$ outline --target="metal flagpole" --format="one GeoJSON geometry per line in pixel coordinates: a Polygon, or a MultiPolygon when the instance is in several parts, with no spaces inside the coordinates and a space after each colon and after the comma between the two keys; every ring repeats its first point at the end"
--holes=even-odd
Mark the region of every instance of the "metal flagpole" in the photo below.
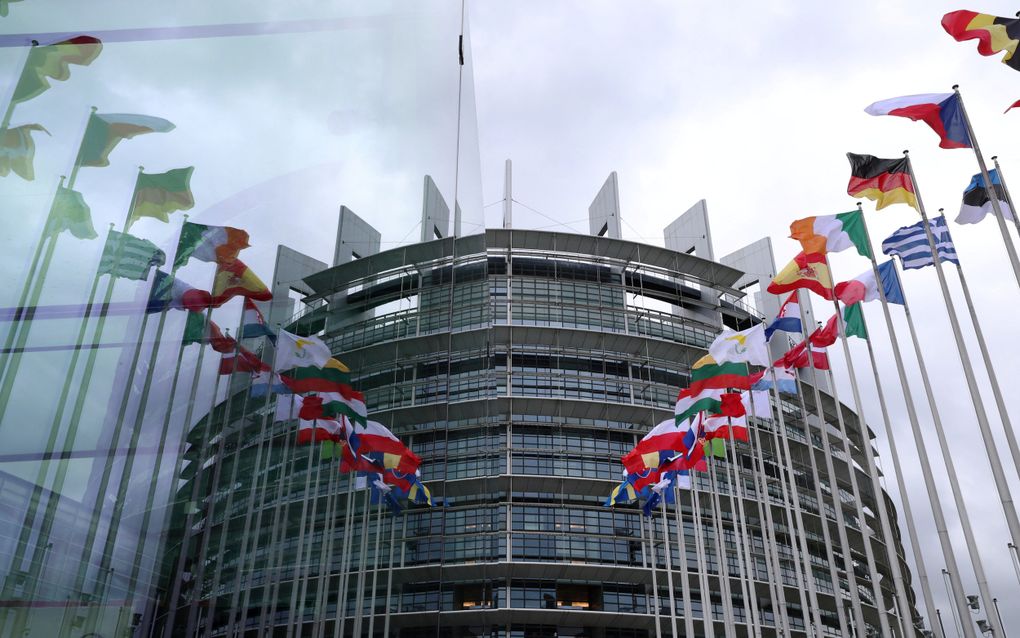
{"type": "Polygon", "coordinates": [[[6,96],[6,105],[3,117],[0,121],[0,132],[5,131],[9,126],[14,110],[18,103],[14,99],[20,81],[24,74],[34,48],[40,44],[37,40],[33,39],[28,42],[29,46],[25,47],[19,67],[22,71],[16,75],[11,83],[6,96]]]}
{"type": "MultiPolygon", "coordinates": [[[[383,638],[389,638],[390,634],[390,618],[392,603],[391,604],[393,578],[396,518],[391,519],[390,536],[390,546],[387,567],[386,601],[383,632],[383,638]]],[[[403,530],[406,522],[406,512],[404,516],[401,520],[403,530]]]]}
{"type": "MultiPolygon", "coordinates": [[[[670,612],[671,636],[675,637],[679,635],[677,629],[676,600],[673,576],[673,571],[672,558],[671,554],[672,550],[669,531],[669,525],[667,517],[666,499],[663,495],[661,499],[661,515],[663,531],[663,539],[666,567],[668,594],[668,599],[670,607],[670,612]]],[[[649,516],[650,524],[654,525],[654,516],[649,516]]],[[[673,479],[670,486],[667,489],[673,490],[672,482],[677,479],[673,479]]]]}
{"type": "Polygon", "coordinates": [[[336,528],[336,508],[340,495],[337,489],[340,478],[339,472],[334,470],[335,449],[337,444],[333,442],[331,456],[327,457],[330,461],[327,465],[329,476],[327,482],[327,504],[323,522],[323,539],[320,546],[319,558],[313,615],[312,638],[319,638],[324,630],[324,624],[322,620],[326,594],[329,588],[332,558],[336,528]]]}
{"type": "Polygon", "coordinates": [[[301,509],[294,565],[291,577],[291,590],[287,631],[288,636],[292,636],[296,627],[301,627],[303,623],[303,600],[299,603],[300,582],[304,568],[304,554],[306,536],[314,535],[314,525],[315,509],[318,503],[318,493],[321,465],[314,461],[315,455],[315,432],[317,428],[317,419],[313,423],[312,441],[308,445],[308,453],[305,463],[305,483],[301,501],[301,509]],[[309,521],[308,510],[309,501],[312,501],[313,508],[312,515],[312,532],[306,533],[309,521]],[[314,489],[311,478],[315,474],[314,489]]]}
{"type": "MultiPolygon", "coordinates": [[[[906,375],[905,367],[883,287],[880,283],[877,287],[883,311],[914,440],[944,560],[953,570],[954,605],[960,610],[964,610],[966,606],[963,587],[958,575],[959,571],[954,550],[949,536],[944,513],[932,470],[924,433],[921,428],[913,398],[906,375]]],[[[925,595],[929,614],[935,609],[927,579],[920,547],[912,517],[905,511],[907,523],[915,556],[916,567],[922,575],[922,590],[925,595]]],[[[894,463],[898,464],[898,458],[887,412],[883,414],[894,463]]],[[[880,399],[882,395],[882,387],[872,347],[869,341],[869,352],[880,399]]],[[[904,502],[905,510],[909,509],[906,489],[902,482],[902,474],[897,470],[901,498],[904,502]]],[[[914,343],[923,380],[927,377],[920,350],[915,339],[914,343]]],[[[873,272],[877,282],[882,281],[873,249],[871,259],[873,272]]],[[[936,430],[941,432],[941,426],[936,406],[931,402],[930,407],[935,416],[936,430]]],[[[965,629],[965,638],[976,638],[973,628],[968,625],[965,629]]],[[[865,220],[863,227],[871,247],[870,234],[865,220]]],[[[913,336],[912,324],[907,312],[908,322],[913,336]]],[[[955,475],[951,475],[951,483],[956,484],[955,475]]],[[[881,406],[885,409],[885,403],[881,400],[881,406]]]]}
{"type": "Polygon", "coordinates": [[[696,554],[698,565],[699,591],[701,600],[703,625],[705,636],[714,635],[714,621],[711,600],[709,592],[709,586],[707,562],[707,551],[705,546],[703,517],[698,490],[696,484],[697,472],[691,472],[692,518],[694,525],[696,554]]]}
{"type": "Polygon", "coordinates": [[[341,554],[340,579],[338,590],[336,609],[336,618],[334,622],[334,638],[343,638],[347,613],[347,595],[349,584],[349,572],[351,565],[351,553],[353,542],[353,527],[354,523],[356,472],[352,471],[348,473],[348,485],[347,496],[345,500],[345,521],[343,547],[341,554]]]}
{"type": "Polygon", "coordinates": [[[675,503],[674,512],[677,532],[679,553],[680,557],[681,589],[685,635],[694,636],[694,622],[691,603],[689,573],[687,560],[686,539],[686,530],[682,510],[682,498],[683,492],[675,481],[673,486],[675,503]]]}
{"type": "Polygon", "coordinates": [[[353,623],[353,636],[359,636],[363,619],[363,614],[365,586],[367,572],[366,568],[369,524],[371,509],[370,504],[371,488],[366,486],[363,504],[362,527],[360,541],[361,541],[358,564],[358,574],[353,623]]]}
{"type": "Polygon", "coordinates": [[[379,565],[379,556],[380,542],[382,534],[383,510],[383,505],[381,502],[377,511],[372,572],[371,597],[367,635],[371,637],[374,636],[374,629],[378,579],[379,565]]]}
{"type": "MultiPolygon", "coordinates": [[[[758,468],[758,480],[756,480],[756,489],[759,495],[760,522],[768,567],[771,576],[768,580],[770,594],[773,598],[773,607],[777,630],[782,635],[788,636],[790,632],[784,580],[777,540],[775,533],[776,529],[772,511],[771,497],[768,485],[768,475],[765,471],[764,455],[762,449],[762,439],[757,427],[749,429],[749,434],[753,441],[753,448],[755,452],[754,460],[758,468]]],[[[767,417],[756,417],[754,413],[753,394],[752,397],[752,417],[764,419],[767,417]]],[[[784,487],[784,509],[789,517],[789,512],[785,508],[786,502],[785,498],[786,492],[784,487]]],[[[800,594],[803,598],[803,589],[800,594]]],[[[803,606],[807,607],[805,600],[803,606]]]]}
{"type": "MultiPolygon", "coordinates": [[[[1020,286],[1020,264],[1015,247],[1009,235],[1006,224],[997,195],[994,190],[987,168],[959,90],[958,85],[953,85],[952,89],[956,94],[970,141],[980,169],[985,190],[990,200],[992,207],[1018,286],[1020,286]]],[[[921,214],[924,215],[924,209],[918,197],[918,203],[921,214]]],[[[911,176],[913,179],[913,173],[911,168],[911,176]]],[[[916,180],[914,184],[916,189],[916,180]]]]}
{"type": "Polygon", "coordinates": [[[709,467],[709,476],[713,515],[713,525],[715,533],[714,542],[718,568],[719,587],[722,598],[724,628],[726,637],[730,638],[735,636],[734,618],[732,592],[728,564],[728,556],[725,544],[725,532],[722,520],[721,503],[719,496],[719,487],[716,478],[714,458],[709,467]]]}
{"type": "Polygon", "coordinates": [[[1000,180],[1001,185],[1012,215],[1014,226],[1020,235],[1020,217],[1018,217],[1018,212],[1015,210],[1013,201],[1007,185],[1004,178],[996,155],[991,157],[1000,180]]]}
{"type": "Polygon", "coordinates": [[[654,531],[651,524],[651,517],[645,517],[639,509],[639,521],[642,527],[642,536],[644,536],[645,526],[645,518],[649,519],[648,531],[649,561],[652,594],[651,599],[655,625],[655,634],[656,638],[662,638],[662,633],[660,617],[660,611],[661,605],[659,599],[659,594],[657,578],[657,560],[654,539],[654,531]]]}
{"type": "MultiPolygon", "coordinates": [[[[808,627],[808,613],[812,613],[815,636],[822,637],[825,631],[821,622],[820,607],[812,566],[810,549],[807,541],[799,488],[797,485],[793,458],[787,434],[787,429],[774,368],[773,366],[770,371],[777,401],[779,421],[778,437],[782,445],[782,451],[785,456],[786,480],[790,490],[793,503],[793,515],[796,526],[796,538],[799,543],[799,550],[807,588],[809,605],[804,605],[802,600],[805,627],[808,627]]],[[[809,437],[806,444],[813,455],[809,437]]],[[[801,403],[801,414],[804,419],[803,405],[801,403]]],[[[784,496],[786,493],[786,485],[784,485],[784,496]]]]}
{"type": "MultiPolygon", "coordinates": [[[[909,172],[914,185],[922,224],[932,252],[933,260],[957,346],[958,353],[965,376],[995,484],[1002,506],[1013,544],[1020,542],[1020,520],[1003,469],[997,447],[989,425],[983,402],[954,306],[932,232],[919,191],[908,152],[905,152],[909,172]]],[[[936,430],[939,436],[947,466],[951,464],[948,444],[943,444],[944,432],[938,424],[936,430]]],[[[987,605],[991,598],[986,580],[979,573],[978,578],[979,587],[987,605]]],[[[971,526],[962,509],[958,507],[965,532],[971,526]]],[[[977,546],[968,538],[968,549],[975,558],[978,554],[977,546]]],[[[976,560],[972,557],[976,571],[980,566],[980,559],[976,560]]],[[[955,492],[959,487],[954,479],[951,484],[955,492]]]]}
{"type": "Polygon", "coordinates": [[[751,634],[756,635],[761,631],[758,626],[757,599],[756,588],[750,566],[746,536],[745,515],[743,505],[743,492],[739,470],[736,466],[736,451],[734,445],[732,420],[727,418],[728,423],[727,438],[727,456],[725,460],[727,467],[727,481],[729,487],[730,516],[733,527],[736,557],[745,613],[751,634]]]}

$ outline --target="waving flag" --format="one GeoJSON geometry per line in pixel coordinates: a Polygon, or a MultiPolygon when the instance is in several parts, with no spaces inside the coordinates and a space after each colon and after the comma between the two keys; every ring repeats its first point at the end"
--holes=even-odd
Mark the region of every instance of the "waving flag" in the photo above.
{"type": "Polygon", "coordinates": [[[780,271],[767,288],[767,292],[777,295],[803,288],[812,291],[828,300],[833,298],[831,277],[824,255],[815,253],[809,254],[801,252],[785,267],[780,271]]]}
{"type": "Polygon", "coordinates": [[[245,298],[240,338],[245,339],[251,339],[265,336],[275,345],[277,341],[277,336],[273,331],[269,329],[261,312],[251,299],[245,298]]]}
{"type": "Polygon", "coordinates": [[[729,362],[725,363],[717,363],[710,355],[706,355],[693,364],[691,368],[691,381],[688,389],[696,394],[708,389],[723,389],[727,388],[748,389],[761,375],[750,375],[746,363],[729,362]]]}
{"type": "Polygon", "coordinates": [[[968,134],[958,93],[940,93],[938,94],[924,94],[904,96],[880,101],[869,105],[864,111],[871,115],[889,115],[905,117],[915,121],[922,121],[929,125],[941,138],[940,147],[948,149],[957,148],[972,148],[972,143],[968,134]]]}
{"type": "Polygon", "coordinates": [[[79,158],[80,165],[87,167],[104,167],[109,165],[109,154],[122,140],[153,132],[169,132],[175,128],[174,124],[162,118],[131,114],[101,114],[93,113],[90,117],[82,143],[79,158]]]}
{"type": "Polygon", "coordinates": [[[200,312],[211,306],[212,301],[211,294],[206,291],[196,289],[176,276],[157,270],[154,277],[154,281],[147,304],[145,312],[150,313],[161,312],[168,309],[188,310],[195,312],[200,312]]]}
{"type": "Polygon", "coordinates": [[[237,344],[234,339],[223,334],[217,324],[200,312],[188,312],[184,333],[182,339],[182,344],[186,346],[194,343],[201,344],[209,343],[216,352],[233,356],[237,344]]]}
{"type": "MultiPolygon", "coordinates": [[[[981,174],[973,176],[964,193],[960,212],[955,221],[959,224],[972,224],[980,222],[988,213],[994,210],[981,174]]],[[[989,173],[990,180],[1004,218],[1013,221],[1013,215],[1006,199],[1005,192],[997,169],[991,169],[989,173]]]]}
{"type": "Polygon", "coordinates": [[[98,270],[99,274],[109,274],[114,277],[126,278],[141,281],[147,279],[150,269],[164,264],[166,256],[157,246],[150,241],[127,234],[111,230],[108,235],[101,258],[98,270]]]}
{"type": "Polygon", "coordinates": [[[21,178],[30,181],[35,180],[34,165],[35,142],[32,137],[32,133],[39,131],[50,134],[45,128],[38,124],[27,124],[16,127],[0,129],[0,177],[6,176],[12,171],[21,178]]]}
{"type": "Polygon", "coordinates": [[[11,98],[11,103],[22,103],[38,96],[50,88],[49,80],[66,81],[70,76],[69,64],[87,66],[98,57],[102,49],[101,41],[94,37],[82,35],[48,45],[36,46],[32,48],[11,98]]]}
{"type": "Polygon", "coordinates": [[[964,10],[959,10],[945,14],[941,23],[946,32],[959,42],[978,39],[978,52],[984,56],[992,56],[1001,52],[1005,52],[1002,63],[1020,72],[1020,61],[1015,54],[1020,38],[1020,19],[1001,17],[964,10]]]}
{"type": "MultiPolygon", "coordinates": [[[[880,298],[878,286],[873,268],[870,268],[851,280],[837,284],[834,289],[837,298],[848,306],[862,302],[874,301],[880,298]]],[[[895,266],[892,260],[888,260],[878,265],[878,269],[887,302],[901,305],[905,304],[903,292],[895,266]]]]}
{"type": "Polygon", "coordinates": [[[859,209],[834,215],[815,216],[793,221],[790,226],[790,237],[800,242],[804,252],[808,254],[814,253],[823,254],[831,252],[840,252],[853,246],[861,256],[870,257],[871,253],[864,225],[863,214],[859,209]]]}
{"type": "Polygon", "coordinates": [[[913,184],[909,172],[906,158],[892,159],[881,159],[870,155],[846,154],[851,165],[851,177],[846,191],[852,197],[863,197],[876,201],[876,211],[896,203],[906,203],[917,210],[917,202],[913,184]]]}
{"type": "Polygon", "coordinates": [[[216,274],[212,291],[213,307],[220,307],[235,296],[240,296],[260,301],[268,301],[272,299],[272,293],[250,268],[238,259],[236,259],[228,264],[219,264],[216,274]]]}
{"type": "Polygon", "coordinates": [[[797,382],[795,370],[783,365],[783,360],[781,359],[774,363],[773,369],[776,379],[776,384],[773,383],[772,374],[767,374],[752,386],[752,391],[763,391],[771,389],[776,385],[778,391],[786,394],[797,395],[797,382]]]}
{"type": "Polygon", "coordinates": [[[98,237],[93,225],[91,217],[91,209],[84,200],[82,194],[77,191],[59,186],[47,221],[46,234],[55,235],[66,230],[79,239],[94,239],[98,237]]]}
{"type": "Polygon", "coordinates": [[[744,362],[760,366],[768,366],[770,362],[766,341],[764,324],[758,324],[741,332],[725,328],[709,347],[709,353],[718,363],[733,362],[744,362]]]}
{"type": "Polygon", "coordinates": [[[868,335],[866,326],[863,315],[862,304],[859,302],[854,304],[845,306],[844,315],[845,333],[847,337],[855,336],[868,341],[868,335]]]}
{"type": "Polygon", "coordinates": [[[777,331],[800,334],[802,333],[802,325],[797,292],[793,292],[787,299],[780,308],[775,320],[765,329],[765,334],[767,341],[777,331]]]}
{"type": "Polygon", "coordinates": [[[284,370],[296,367],[325,367],[332,357],[328,346],[320,338],[313,336],[300,336],[281,330],[278,336],[275,370],[284,370]]]}
{"type": "Polygon", "coordinates": [[[181,268],[193,257],[198,260],[210,263],[228,264],[236,260],[240,251],[250,246],[248,233],[243,230],[231,227],[221,226],[214,226],[185,222],[182,228],[175,261],[175,267],[181,268]]]}
{"type": "Polygon", "coordinates": [[[806,341],[802,341],[789,350],[785,355],[773,364],[777,368],[782,367],[796,369],[811,367],[820,370],[830,370],[829,361],[825,349],[813,346],[809,357],[806,341]]]}
{"type": "Polygon", "coordinates": [[[692,428],[689,421],[678,422],[674,419],[668,419],[659,424],[645,435],[632,450],[621,458],[621,462],[628,471],[635,472],[642,469],[657,468],[667,459],[680,453],[688,452],[695,445],[697,438],[696,433],[692,428]]]}
{"type": "Polygon", "coordinates": [[[155,218],[165,223],[169,223],[169,214],[177,211],[188,210],[194,207],[194,199],[190,189],[190,179],[195,167],[181,168],[158,174],[139,173],[128,219],[128,227],[135,221],[143,217],[155,218]]]}
{"type": "MultiPolygon", "coordinates": [[[[912,225],[902,227],[889,236],[882,244],[883,253],[900,257],[904,269],[917,269],[934,264],[934,259],[922,221],[912,225]]],[[[938,257],[940,261],[948,261],[959,265],[958,257],[944,216],[934,217],[929,222],[931,231],[934,237],[938,257]]]]}

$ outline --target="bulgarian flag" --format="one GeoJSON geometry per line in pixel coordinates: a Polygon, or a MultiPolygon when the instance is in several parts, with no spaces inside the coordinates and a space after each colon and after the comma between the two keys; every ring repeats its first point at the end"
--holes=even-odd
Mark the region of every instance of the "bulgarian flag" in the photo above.
{"type": "Polygon", "coordinates": [[[266,286],[254,273],[251,269],[238,259],[226,264],[220,263],[216,273],[212,292],[212,305],[217,308],[236,296],[240,296],[260,301],[268,301],[272,299],[272,294],[266,286]]]}
{"type": "Polygon", "coordinates": [[[174,124],[162,118],[131,114],[102,114],[92,113],[88,122],[79,153],[78,164],[84,167],[104,167],[109,165],[109,154],[122,140],[153,132],[169,132],[175,128],[174,124]]]}
{"type": "Polygon", "coordinates": [[[350,370],[341,362],[333,357],[321,368],[312,366],[296,368],[286,375],[281,375],[281,380],[295,393],[317,392],[333,392],[342,393],[350,388],[350,370]]]}
{"type": "Polygon", "coordinates": [[[799,241],[807,254],[815,253],[822,254],[830,252],[839,252],[854,246],[860,255],[870,258],[871,252],[865,229],[862,210],[856,210],[833,215],[809,217],[792,222],[790,228],[790,237],[799,241]]]}
{"type": "Polygon", "coordinates": [[[11,172],[28,181],[34,180],[34,163],[35,143],[31,135],[34,131],[41,131],[49,134],[45,128],[38,124],[27,124],[12,128],[0,129],[0,177],[6,176],[11,172]]]}
{"type": "Polygon", "coordinates": [[[190,189],[190,180],[195,167],[188,167],[155,174],[139,173],[126,226],[143,217],[151,217],[169,224],[169,213],[193,208],[195,201],[190,189]]]}
{"type": "Polygon", "coordinates": [[[710,355],[706,355],[697,361],[691,368],[691,382],[688,390],[692,393],[699,394],[705,390],[733,388],[738,389],[750,389],[751,385],[761,377],[761,373],[754,375],[749,375],[747,363],[728,362],[719,364],[710,355]]]}
{"type": "Polygon", "coordinates": [[[249,235],[245,230],[223,226],[211,226],[189,222],[184,222],[175,259],[175,267],[179,268],[185,265],[191,257],[204,262],[226,264],[236,260],[240,250],[249,247],[249,235]]]}
{"type": "MultiPolygon", "coordinates": [[[[86,66],[96,59],[102,50],[101,40],[93,37],[83,35],[47,45],[32,47],[10,102],[17,104],[33,99],[50,88],[49,80],[66,81],[70,76],[70,64],[86,66]]],[[[5,10],[0,15],[6,15],[5,10]]]]}

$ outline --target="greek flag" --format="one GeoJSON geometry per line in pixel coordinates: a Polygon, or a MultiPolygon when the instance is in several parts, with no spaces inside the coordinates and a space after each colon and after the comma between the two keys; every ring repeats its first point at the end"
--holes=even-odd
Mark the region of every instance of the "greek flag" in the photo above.
{"type": "MultiPolygon", "coordinates": [[[[923,225],[923,221],[912,225],[900,228],[882,242],[883,253],[890,255],[899,255],[904,269],[916,269],[935,264],[923,225]]],[[[930,219],[929,223],[940,261],[947,261],[959,264],[958,257],[944,215],[930,219]]]]}

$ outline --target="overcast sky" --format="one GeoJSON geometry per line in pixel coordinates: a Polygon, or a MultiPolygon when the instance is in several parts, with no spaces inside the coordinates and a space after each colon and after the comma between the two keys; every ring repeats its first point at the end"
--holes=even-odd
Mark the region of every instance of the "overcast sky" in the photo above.
{"type": "MultiPolygon", "coordinates": [[[[624,238],[662,245],[662,228],[701,198],[707,200],[716,255],[723,255],[763,236],[771,236],[780,269],[800,248],[788,236],[789,222],[805,216],[850,211],[856,202],[845,194],[849,175],[846,151],[893,158],[910,149],[919,188],[930,215],[943,206],[955,218],[963,190],[978,167],[971,150],[942,150],[929,127],[902,118],[869,116],[862,111],[870,102],[900,95],[948,91],[958,83],[986,157],[998,154],[1007,180],[1020,185],[1020,112],[1001,113],[1020,96],[1020,75],[995,59],[979,56],[973,43],[956,43],[939,26],[943,13],[965,7],[943,2],[733,2],[729,3],[476,1],[470,2],[484,203],[502,198],[503,160],[514,160],[513,197],[541,214],[515,206],[514,226],[587,232],[587,207],[610,171],[618,171],[624,238]]],[[[1007,627],[1020,627],[1020,589],[1006,549],[1008,536],[933,268],[905,273],[903,279],[976,533],[993,595],[1003,602],[1007,627]]],[[[1020,419],[1016,391],[1020,349],[1013,334],[1020,294],[993,218],[979,225],[951,228],[1012,418],[1020,419]]],[[[872,303],[866,312],[878,357],[936,599],[950,635],[955,635],[940,572],[943,565],[880,309],[872,303]]],[[[928,442],[968,594],[977,592],[933,431],[928,442]]],[[[874,243],[919,217],[902,204],[878,211],[864,202],[874,243]]],[[[892,310],[911,373],[912,387],[924,430],[931,432],[931,420],[900,308],[892,310]]],[[[865,348],[853,349],[869,418],[877,431],[880,417],[865,348]]],[[[846,280],[868,269],[867,261],[848,250],[832,258],[835,279],[846,280]]],[[[841,399],[852,402],[840,347],[832,348],[841,399]]],[[[954,269],[946,270],[966,333],[972,334],[954,269]]],[[[1015,468],[1001,435],[997,439],[1014,495],[1020,491],[1015,468]]],[[[1018,7],[1000,2],[965,8],[1010,17],[1018,7]]],[[[994,432],[1003,432],[990,391],[983,392],[994,432]]],[[[500,205],[487,208],[487,225],[500,225],[500,205]]],[[[987,380],[978,362],[978,380],[987,391],[987,380]]],[[[975,341],[968,339],[973,358],[980,357],[975,341]]],[[[890,469],[887,488],[896,495],[890,469]]],[[[884,439],[877,446],[887,456],[884,439]]]]}
{"type": "MultiPolygon", "coordinates": [[[[368,4],[352,10],[310,0],[289,3],[181,2],[169,13],[132,0],[108,0],[101,8],[70,1],[25,0],[0,23],[0,34],[342,18],[377,13],[387,18],[374,24],[336,22],[328,31],[295,35],[108,43],[99,61],[15,112],[14,125],[40,121],[54,136],[37,135],[37,181],[0,180],[0,213],[25,221],[9,226],[1,238],[3,270],[19,283],[57,174],[64,173],[87,108],[162,116],[178,124],[175,132],[127,141],[113,153],[109,169],[83,169],[79,183],[100,230],[122,220],[136,166],[155,172],[194,163],[195,220],[250,228],[253,247],[242,256],[267,280],[280,241],[326,262],[331,260],[337,206],[346,203],[383,230],[384,249],[415,239],[422,173],[430,172],[450,202],[456,179],[467,219],[502,197],[503,160],[514,160],[515,226],[587,232],[587,207],[610,171],[619,172],[624,238],[662,245],[662,228],[699,199],[707,199],[717,256],[769,235],[780,267],[800,249],[788,236],[788,224],[799,217],[849,211],[847,150],[892,158],[909,149],[930,214],[945,206],[953,217],[976,165],[970,150],[941,150],[932,130],[901,118],[867,116],[862,109],[875,100],[907,94],[947,91],[958,82],[986,155],[999,154],[1007,180],[1020,190],[1020,111],[1001,114],[1020,94],[1020,74],[946,35],[938,24],[944,12],[962,7],[938,1],[713,3],[480,0],[468,1],[477,128],[471,118],[471,82],[466,82],[459,172],[454,137],[458,87],[454,50],[458,2],[434,3],[444,18],[416,21],[403,3],[368,4]]],[[[1020,600],[1020,589],[1006,550],[1008,537],[933,269],[906,273],[904,280],[995,596],[1004,601],[1020,600]]],[[[1014,327],[1020,295],[995,224],[989,219],[977,226],[951,227],[1012,416],[1019,418],[1015,386],[1020,370],[1014,327]]],[[[939,575],[942,565],[879,307],[867,311],[936,597],[951,624],[939,575]]],[[[64,237],[44,304],[81,302],[100,246],[64,237]]],[[[917,220],[914,210],[900,205],[878,212],[865,203],[875,244],[892,231],[917,220]]],[[[929,444],[955,543],[965,567],[962,538],[933,434],[929,444]]],[[[31,433],[8,417],[0,432],[5,449],[39,449],[31,433]]],[[[132,231],[172,247],[179,217],[170,227],[145,219],[132,231]]],[[[851,278],[869,267],[863,258],[844,252],[832,258],[836,280],[851,278]]],[[[984,393],[1013,491],[1020,491],[990,392],[984,393]]],[[[62,359],[37,360],[33,382],[62,381],[62,359]]],[[[931,423],[909,344],[903,343],[924,428],[931,423]]],[[[868,373],[862,380],[867,416],[879,431],[873,384],[868,373]]],[[[35,394],[24,392],[24,413],[45,422],[53,406],[40,409],[35,394]]],[[[21,53],[8,47],[0,52],[3,77],[14,77],[21,53]]],[[[841,397],[851,397],[840,351],[834,348],[841,397]]],[[[1008,16],[1017,8],[1001,1],[971,9],[1008,16]]],[[[485,208],[487,225],[500,226],[499,205],[485,208]]],[[[200,267],[184,272],[197,286],[210,272],[200,267]]],[[[857,369],[867,370],[865,350],[854,345],[857,369]]],[[[963,314],[956,275],[949,269],[950,285],[963,314]]],[[[894,308],[897,332],[907,338],[901,310],[894,308]]],[[[976,594],[973,572],[964,570],[966,590],[976,594]]],[[[1006,605],[1014,626],[1020,626],[1020,609],[1006,605]]],[[[225,327],[237,321],[234,308],[222,314],[225,327]]],[[[117,298],[133,298],[135,290],[119,285],[117,298]]],[[[12,306],[19,290],[11,285],[3,293],[12,306]]]]}

